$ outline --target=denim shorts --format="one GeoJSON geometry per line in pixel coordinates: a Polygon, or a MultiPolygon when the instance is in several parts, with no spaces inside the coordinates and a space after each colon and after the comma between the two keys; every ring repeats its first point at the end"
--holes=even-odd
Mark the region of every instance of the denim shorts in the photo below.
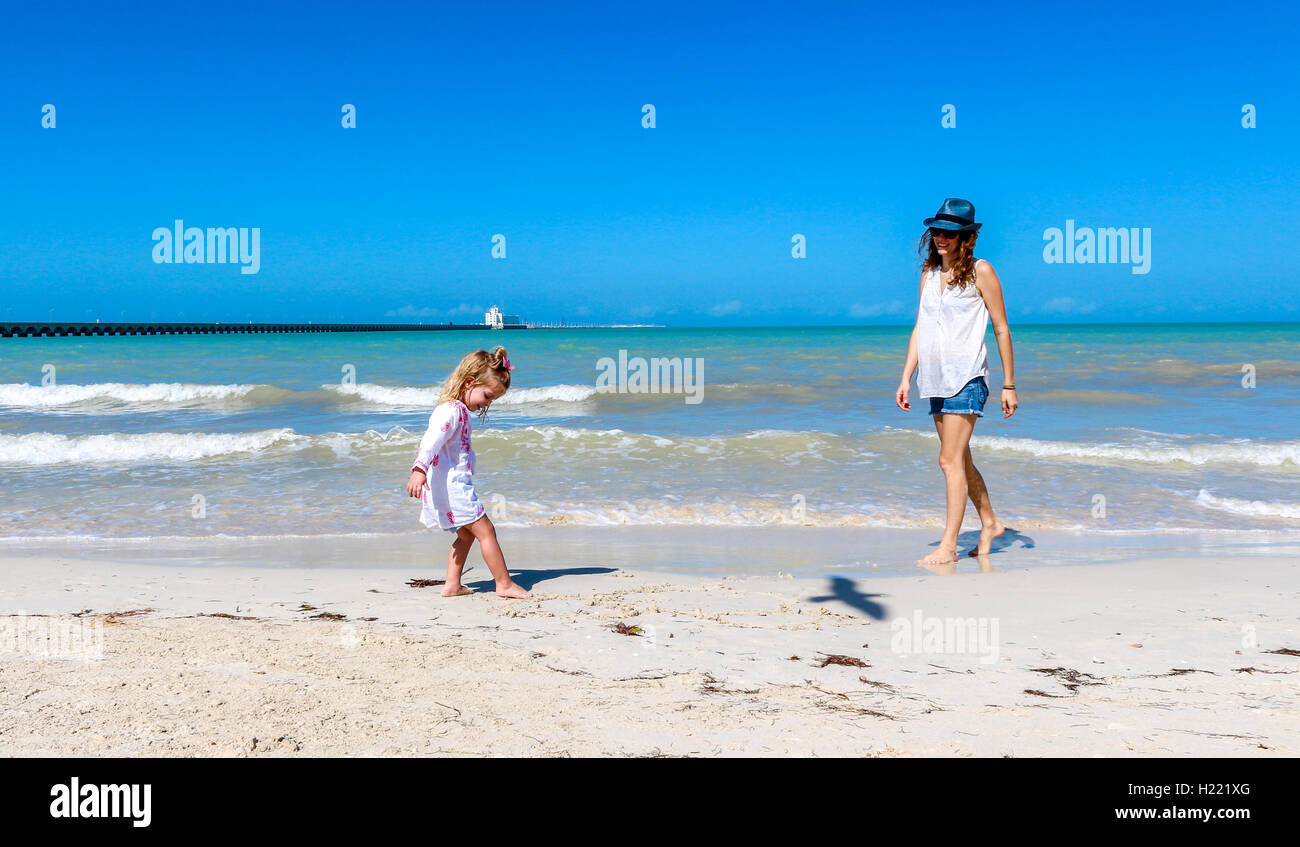
{"type": "Polygon", "coordinates": [[[981,376],[971,380],[956,394],[949,398],[930,397],[930,415],[951,414],[973,414],[977,416],[983,416],[983,410],[989,394],[989,389],[985,378],[981,376]]]}

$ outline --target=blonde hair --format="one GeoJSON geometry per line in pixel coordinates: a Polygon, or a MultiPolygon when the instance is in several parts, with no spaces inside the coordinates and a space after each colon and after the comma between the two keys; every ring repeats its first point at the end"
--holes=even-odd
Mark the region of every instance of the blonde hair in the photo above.
{"type": "MultiPolygon", "coordinates": [[[[483,384],[490,380],[499,385],[503,393],[510,388],[511,372],[505,365],[507,359],[506,348],[498,346],[491,352],[481,349],[468,354],[463,358],[453,372],[447,377],[440,394],[440,401],[463,400],[463,395],[471,383],[483,384]]],[[[480,418],[486,414],[485,408],[480,414],[480,418]]]]}

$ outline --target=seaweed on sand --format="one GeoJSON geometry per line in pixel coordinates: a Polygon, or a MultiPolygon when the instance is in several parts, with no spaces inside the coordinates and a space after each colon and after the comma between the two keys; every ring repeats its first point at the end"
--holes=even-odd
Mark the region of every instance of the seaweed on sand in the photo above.
{"type": "Polygon", "coordinates": [[[147,614],[153,612],[154,608],[141,608],[137,609],[105,613],[102,615],[104,624],[120,624],[124,623],[121,618],[129,617],[147,614]]]}
{"type": "Polygon", "coordinates": [[[838,654],[828,654],[822,653],[823,658],[817,667],[823,668],[829,665],[863,668],[867,668],[871,666],[859,659],[850,656],[838,654]]]}
{"type": "MultiPolygon", "coordinates": [[[[1064,687],[1073,693],[1077,693],[1077,689],[1082,685],[1097,685],[1104,684],[1103,680],[1095,676],[1072,669],[1061,667],[1054,668],[1041,668],[1031,669],[1032,672],[1040,673],[1055,677],[1064,687]]],[[[1026,690],[1026,693],[1036,694],[1042,696],[1050,696],[1034,690],[1026,690]]]]}

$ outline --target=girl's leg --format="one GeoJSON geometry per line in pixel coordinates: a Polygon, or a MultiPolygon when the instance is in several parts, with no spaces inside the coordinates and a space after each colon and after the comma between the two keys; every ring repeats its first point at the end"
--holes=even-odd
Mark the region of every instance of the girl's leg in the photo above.
{"type": "Polygon", "coordinates": [[[470,589],[461,584],[462,572],[475,537],[465,528],[461,527],[458,531],[451,547],[449,555],[446,580],[442,592],[442,596],[455,596],[472,593],[470,589]]]}
{"type": "Polygon", "coordinates": [[[484,516],[465,528],[480,543],[480,551],[496,582],[496,593],[500,596],[521,599],[527,598],[530,593],[512,581],[496,536],[495,528],[488,516],[484,516]]]}
{"type": "Polygon", "coordinates": [[[1005,532],[1005,527],[995,515],[983,477],[975,466],[968,445],[964,455],[969,498],[976,508],[980,516],[982,528],[977,548],[970,551],[969,555],[975,557],[988,555],[992,540],[1005,532]]]}
{"type": "Polygon", "coordinates": [[[968,497],[965,458],[974,423],[975,415],[943,414],[936,416],[936,425],[941,443],[939,462],[945,476],[946,486],[946,522],[945,531],[937,550],[917,562],[922,565],[936,565],[950,563],[957,560],[957,541],[968,497]]]}

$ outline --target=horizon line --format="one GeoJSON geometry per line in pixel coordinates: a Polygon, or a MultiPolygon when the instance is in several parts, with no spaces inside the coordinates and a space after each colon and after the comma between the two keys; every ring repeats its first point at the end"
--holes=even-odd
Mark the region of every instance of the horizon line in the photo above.
{"type": "MultiPolygon", "coordinates": [[[[285,325],[329,327],[364,325],[382,327],[412,326],[490,328],[482,323],[458,323],[454,321],[371,321],[360,319],[337,321],[297,320],[240,320],[236,321],[151,319],[106,321],[66,320],[45,318],[38,320],[2,320],[0,325],[11,326],[114,326],[147,324],[164,325],[256,326],[285,325]]],[[[795,323],[781,324],[759,323],[703,324],[593,323],[571,324],[523,321],[512,326],[545,329],[598,329],[629,328],[700,329],[808,329],[829,328],[838,329],[903,327],[912,326],[914,321],[863,323],[795,323]]],[[[1300,318],[1292,319],[1174,320],[1147,319],[1139,320],[1043,320],[1016,322],[1011,326],[1133,326],[1156,325],[1196,326],[1254,325],[1285,325],[1300,324],[1300,318]]]]}

